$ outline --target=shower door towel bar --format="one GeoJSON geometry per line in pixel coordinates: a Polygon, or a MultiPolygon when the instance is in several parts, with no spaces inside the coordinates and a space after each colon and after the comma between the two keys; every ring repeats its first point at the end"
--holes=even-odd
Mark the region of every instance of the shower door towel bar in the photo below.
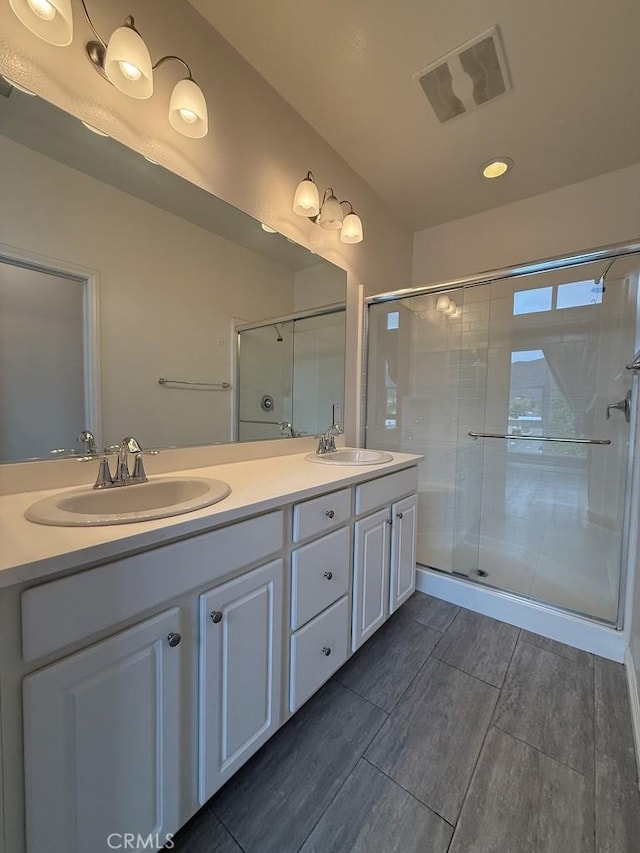
{"type": "Polygon", "coordinates": [[[467,434],[475,440],[479,438],[491,438],[513,440],[540,441],[594,445],[611,445],[611,440],[603,439],[578,439],[558,437],[532,436],[504,434],[499,434],[471,431],[467,434]]]}
{"type": "Polygon", "coordinates": [[[171,379],[160,377],[158,380],[158,384],[162,385],[171,384],[200,387],[214,388],[218,388],[223,390],[227,390],[231,388],[231,384],[227,382],[216,383],[171,379]]]}

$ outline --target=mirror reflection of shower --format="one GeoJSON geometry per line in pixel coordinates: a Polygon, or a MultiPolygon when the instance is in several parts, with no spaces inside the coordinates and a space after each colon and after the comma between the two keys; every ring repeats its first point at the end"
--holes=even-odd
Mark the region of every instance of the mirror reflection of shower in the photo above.
{"type": "Polygon", "coordinates": [[[331,306],[284,317],[267,319],[258,324],[237,325],[237,377],[236,438],[241,441],[294,437],[319,434],[337,419],[342,420],[344,389],[345,313],[344,306],[331,306]],[[269,407],[265,409],[264,399],[269,399],[269,407]]]}

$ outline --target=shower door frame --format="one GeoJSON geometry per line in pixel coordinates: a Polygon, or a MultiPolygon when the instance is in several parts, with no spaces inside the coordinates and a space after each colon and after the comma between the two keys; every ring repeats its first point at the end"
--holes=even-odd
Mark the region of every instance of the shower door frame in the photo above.
{"type": "MultiPolygon", "coordinates": [[[[369,310],[370,306],[412,297],[451,291],[462,288],[486,285],[499,280],[505,280],[568,267],[640,253],[640,242],[625,242],[570,255],[555,256],[526,264],[522,264],[486,271],[475,275],[381,293],[365,298],[362,376],[363,387],[367,388],[370,338],[369,331],[369,310]]],[[[606,623],[583,614],[579,618],[621,631],[624,627],[629,567],[629,549],[631,516],[630,509],[632,495],[635,446],[636,419],[638,411],[638,394],[640,393],[638,371],[633,371],[634,406],[631,418],[627,456],[624,515],[622,533],[619,590],[616,623],[606,623]]],[[[367,410],[367,395],[365,395],[364,410],[361,425],[360,445],[366,446],[367,410]]],[[[575,612],[559,606],[536,601],[535,605],[572,616],[576,616],[575,612]]],[[[500,590],[500,595],[522,601],[524,597],[507,590],[500,590]]],[[[639,345],[640,328],[636,330],[636,350],[639,345]]]]}

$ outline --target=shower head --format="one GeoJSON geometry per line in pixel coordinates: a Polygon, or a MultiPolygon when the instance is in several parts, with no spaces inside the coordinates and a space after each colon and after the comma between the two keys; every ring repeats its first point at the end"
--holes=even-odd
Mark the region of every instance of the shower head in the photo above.
{"type": "Polygon", "coordinates": [[[273,324],[275,331],[276,329],[277,336],[276,341],[278,342],[282,342],[283,340],[278,324],[273,324]]]}
{"type": "Polygon", "coordinates": [[[608,264],[604,270],[600,278],[597,280],[594,279],[594,285],[591,289],[591,292],[598,294],[606,292],[605,279],[607,274],[617,259],[615,256],[608,264]]]}

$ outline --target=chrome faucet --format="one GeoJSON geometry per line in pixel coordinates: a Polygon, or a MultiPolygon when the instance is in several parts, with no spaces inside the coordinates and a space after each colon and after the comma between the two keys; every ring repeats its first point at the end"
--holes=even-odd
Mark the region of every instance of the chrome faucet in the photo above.
{"type": "Polygon", "coordinates": [[[326,432],[319,436],[319,442],[316,452],[318,455],[322,455],[333,452],[336,452],[335,437],[344,433],[342,429],[337,423],[333,423],[326,431],[326,432]]]}
{"type": "Polygon", "coordinates": [[[294,427],[292,423],[284,421],[277,423],[282,433],[288,434],[288,437],[293,438],[299,437],[305,434],[305,433],[297,431],[294,427]]]}
{"type": "Polygon", "coordinates": [[[105,449],[106,453],[117,453],[118,458],[115,477],[111,473],[107,456],[101,457],[99,472],[94,488],[101,489],[147,482],[142,459],[142,449],[135,437],[125,437],[119,444],[105,449]],[[131,453],[135,458],[133,473],[130,472],[128,458],[131,453]]]}

